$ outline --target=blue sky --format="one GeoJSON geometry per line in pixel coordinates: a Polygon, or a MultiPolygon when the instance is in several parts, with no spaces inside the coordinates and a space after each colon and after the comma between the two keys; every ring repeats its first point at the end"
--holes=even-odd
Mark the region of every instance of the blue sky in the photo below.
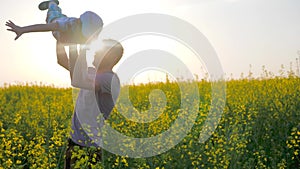
{"type": "MultiPolygon", "coordinates": [[[[198,28],[208,39],[216,51],[227,77],[231,74],[235,77],[239,77],[242,72],[247,74],[249,70],[249,66],[251,63],[253,73],[259,77],[263,65],[269,70],[277,74],[282,64],[286,66],[286,70],[289,70],[290,63],[295,61],[298,56],[297,52],[300,48],[300,0],[253,0],[150,0],[152,1],[130,0],[125,1],[117,0],[104,1],[94,0],[83,1],[75,0],[62,0],[60,5],[66,15],[77,17],[86,10],[96,11],[104,20],[104,24],[108,24],[126,16],[147,12],[162,13],[171,15],[185,20],[198,28]]],[[[0,86],[4,83],[27,82],[42,82],[46,84],[53,84],[59,86],[70,86],[68,71],[66,71],[57,64],[55,54],[55,40],[50,33],[38,33],[26,34],[16,41],[14,41],[14,34],[10,32],[6,31],[5,22],[10,19],[21,26],[37,23],[44,23],[46,12],[40,11],[36,8],[40,1],[16,0],[2,0],[0,7],[1,14],[0,35],[1,39],[0,43],[2,52],[0,66],[0,86]]],[[[140,43],[136,40],[137,44],[129,43],[125,48],[133,48],[137,51],[144,49],[147,43],[140,43]],[[142,44],[145,46],[137,45],[142,44]]],[[[190,66],[197,68],[198,64],[190,66]]]]}

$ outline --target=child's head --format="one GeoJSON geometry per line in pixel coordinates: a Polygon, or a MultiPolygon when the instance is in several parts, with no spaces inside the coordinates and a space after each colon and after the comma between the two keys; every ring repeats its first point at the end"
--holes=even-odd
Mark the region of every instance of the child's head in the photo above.
{"type": "Polygon", "coordinates": [[[119,61],[123,55],[123,47],[118,41],[110,39],[106,39],[102,41],[100,49],[95,53],[93,65],[96,67],[101,68],[105,67],[106,68],[113,68],[119,61]]]}
{"type": "Polygon", "coordinates": [[[90,11],[87,11],[80,15],[80,19],[82,26],[81,30],[82,34],[86,39],[87,40],[92,39],[90,38],[96,37],[98,36],[103,27],[103,22],[101,18],[95,13],[90,11]]]}

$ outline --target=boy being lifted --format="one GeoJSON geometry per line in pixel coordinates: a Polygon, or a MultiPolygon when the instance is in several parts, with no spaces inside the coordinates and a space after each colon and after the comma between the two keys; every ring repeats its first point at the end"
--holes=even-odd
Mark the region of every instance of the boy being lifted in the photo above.
{"type": "Polygon", "coordinates": [[[56,40],[61,43],[66,44],[84,44],[88,41],[93,40],[97,37],[102,29],[103,25],[103,21],[96,13],[89,11],[84,12],[79,18],[72,17],[68,17],[62,13],[61,7],[58,7],[59,1],[57,0],[48,0],[50,1],[45,1],[39,4],[39,10],[46,10],[48,9],[46,21],[46,24],[36,24],[28,26],[23,27],[16,25],[10,20],[6,22],[6,26],[10,27],[8,30],[16,33],[15,41],[24,33],[37,32],[44,32],[51,31],[56,40]]]}

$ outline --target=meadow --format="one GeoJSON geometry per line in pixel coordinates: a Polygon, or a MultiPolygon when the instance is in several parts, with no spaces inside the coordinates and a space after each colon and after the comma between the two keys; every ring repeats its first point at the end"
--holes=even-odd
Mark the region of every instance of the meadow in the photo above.
{"type": "MultiPolygon", "coordinates": [[[[267,76],[260,78],[254,78],[248,77],[237,80],[233,79],[226,81],[226,97],[224,111],[216,129],[209,139],[203,143],[199,143],[199,136],[203,124],[207,117],[211,104],[211,83],[205,80],[200,80],[196,82],[199,89],[199,104],[197,108],[197,117],[192,128],[181,142],[168,151],[156,156],[145,158],[132,158],[116,155],[104,150],[103,159],[98,164],[91,164],[87,157],[94,153],[96,149],[79,149],[76,155],[79,159],[75,167],[82,168],[122,168],[166,169],[177,168],[181,169],[204,168],[300,168],[300,85],[300,78],[292,73],[287,76],[267,76]]],[[[0,89],[0,168],[63,168],[64,154],[70,130],[71,119],[74,106],[73,102],[74,96],[72,88],[58,88],[51,86],[23,84],[21,85],[6,85],[0,89]]],[[[155,121],[147,123],[136,123],[125,118],[120,112],[128,111],[129,107],[124,106],[114,109],[107,123],[115,129],[129,136],[142,137],[148,137],[159,134],[167,130],[180,113],[180,101],[184,96],[180,95],[178,83],[172,82],[154,83],[127,86],[129,90],[129,97],[123,97],[122,91],[119,99],[120,105],[125,100],[130,100],[136,110],[141,111],[149,109],[150,104],[148,96],[152,90],[159,89],[165,93],[167,102],[162,114],[155,121]]],[[[179,82],[187,85],[192,82],[179,82]]]]}

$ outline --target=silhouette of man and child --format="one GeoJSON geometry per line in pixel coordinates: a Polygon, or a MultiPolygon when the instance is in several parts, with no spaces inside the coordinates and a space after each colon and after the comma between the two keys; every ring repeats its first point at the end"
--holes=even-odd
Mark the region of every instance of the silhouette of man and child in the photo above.
{"type": "Polygon", "coordinates": [[[65,153],[65,168],[72,168],[77,159],[71,157],[74,150],[74,146],[85,147],[97,147],[97,161],[101,160],[101,136],[99,134],[101,127],[106,119],[108,119],[120,91],[120,82],[117,74],[112,71],[113,67],[117,64],[122,57],[123,53],[123,47],[118,41],[110,39],[103,39],[101,45],[94,55],[93,67],[88,67],[86,60],[86,48],[81,47],[97,39],[103,27],[103,21],[96,13],[89,11],[84,12],[79,18],[69,17],[63,14],[58,0],[50,0],[42,2],[38,6],[40,10],[47,10],[46,24],[36,24],[22,27],[15,24],[10,20],[6,22],[7,30],[16,33],[15,41],[24,33],[39,32],[47,32],[51,31],[57,42],[56,49],[58,64],[65,68],[70,72],[71,82],[72,86],[80,89],[76,102],[75,108],[71,123],[72,130],[69,136],[67,149],[65,153]],[[66,53],[65,46],[69,46],[69,57],[66,53]],[[88,125],[90,130],[85,130],[83,125],[88,125]],[[76,45],[80,45],[79,53],[76,45]],[[100,120],[97,116],[101,116],[100,120]]]}

